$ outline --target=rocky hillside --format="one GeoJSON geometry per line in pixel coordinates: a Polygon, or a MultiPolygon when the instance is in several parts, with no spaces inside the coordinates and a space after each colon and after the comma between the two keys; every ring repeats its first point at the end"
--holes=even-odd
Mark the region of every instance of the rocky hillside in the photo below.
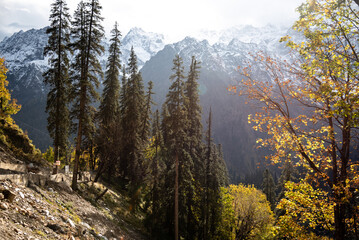
{"type": "Polygon", "coordinates": [[[79,187],[79,192],[73,192],[70,187],[71,174],[60,173],[55,175],[50,175],[50,169],[33,163],[27,164],[17,158],[7,148],[0,147],[0,233],[1,239],[13,240],[30,239],[137,239],[146,239],[146,233],[141,222],[144,214],[139,211],[131,211],[132,207],[127,197],[109,188],[101,198],[96,200],[108,187],[98,183],[93,184],[90,180],[90,175],[83,174],[79,187]]]}
{"type": "Polygon", "coordinates": [[[28,239],[139,239],[146,239],[141,226],[140,217],[128,210],[129,206],[122,196],[109,189],[103,198],[97,202],[94,201],[96,195],[105,188],[100,184],[96,184],[92,187],[87,183],[82,183],[81,186],[82,191],[93,189],[84,196],[73,192],[68,188],[67,179],[63,182],[49,181],[42,187],[32,184],[28,187],[20,186],[8,180],[4,180],[0,181],[0,234],[3,239],[13,240],[28,239]]]}
{"type": "Polygon", "coordinates": [[[72,177],[72,173],[66,173],[62,168],[58,174],[52,174],[52,164],[44,160],[40,152],[34,147],[26,134],[14,123],[1,120],[0,125],[0,239],[13,240],[28,239],[146,239],[146,233],[142,225],[144,214],[138,209],[134,210],[126,194],[122,194],[109,186],[92,182],[93,176],[87,172],[81,172],[80,177],[79,191],[73,192],[70,186],[72,177]]]}

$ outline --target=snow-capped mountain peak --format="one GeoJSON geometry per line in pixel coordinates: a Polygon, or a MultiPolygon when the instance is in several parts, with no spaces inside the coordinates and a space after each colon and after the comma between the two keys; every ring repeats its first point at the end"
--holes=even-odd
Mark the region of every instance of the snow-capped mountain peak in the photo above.
{"type": "Polygon", "coordinates": [[[222,30],[217,31],[211,30],[202,30],[197,33],[191,36],[199,40],[204,40],[204,39],[208,40],[211,45],[219,43],[229,44],[233,39],[237,39],[244,43],[254,43],[264,45],[268,43],[278,42],[280,38],[285,35],[288,29],[286,28],[282,28],[271,25],[267,25],[263,27],[256,27],[249,25],[240,25],[222,30]]]}
{"type": "Polygon", "coordinates": [[[142,67],[146,61],[147,61],[159,51],[164,48],[165,44],[164,36],[161,34],[149,32],[146,32],[140,28],[131,28],[130,30],[123,39],[122,42],[123,49],[122,51],[124,60],[128,59],[130,52],[131,47],[133,47],[136,54],[138,58],[139,67],[142,67]]]}

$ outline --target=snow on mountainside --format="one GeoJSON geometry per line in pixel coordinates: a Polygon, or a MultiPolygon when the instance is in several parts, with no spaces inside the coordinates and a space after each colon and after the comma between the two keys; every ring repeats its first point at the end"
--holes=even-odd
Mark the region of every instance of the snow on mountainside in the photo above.
{"type": "MultiPolygon", "coordinates": [[[[40,77],[26,79],[26,73],[25,69],[31,69],[34,71],[44,72],[48,67],[48,59],[44,58],[43,54],[43,50],[48,41],[48,37],[46,33],[46,28],[40,29],[32,29],[25,32],[21,31],[16,33],[0,42],[0,57],[5,58],[9,73],[16,76],[14,80],[17,82],[21,80],[21,84],[25,86],[32,84],[42,85],[42,78],[40,77]]],[[[121,56],[122,63],[127,63],[129,56],[131,47],[133,46],[137,55],[139,68],[141,68],[144,64],[147,61],[165,46],[163,35],[152,33],[148,33],[138,28],[132,28],[122,41],[122,58],[121,56]]],[[[109,44],[107,40],[103,42],[106,49],[104,54],[99,58],[105,72],[106,61],[108,57],[108,53],[107,51],[109,44]]]]}
{"type": "Polygon", "coordinates": [[[267,25],[263,27],[254,27],[250,25],[240,25],[218,31],[202,30],[191,36],[199,40],[204,40],[204,39],[208,40],[211,44],[218,43],[225,43],[227,44],[234,39],[237,39],[243,42],[248,43],[256,43],[258,44],[272,41],[273,40],[279,40],[279,38],[287,33],[288,29],[287,27],[279,27],[271,25],[267,25]]]}
{"type": "Polygon", "coordinates": [[[160,34],[150,32],[146,32],[139,28],[132,28],[122,40],[122,46],[123,62],[128,60],[130,55],[130,51],[132,46],[134,47],[134,50],[138,58],[138,63],[140,69],[146,62],[153,56],[158,52],[163,49],[165,45],[164,36],[160,34]]]}
{"type": "MultiPolygon", "coordinates": [[[[278,28],[270,25],[261,28],[257,28],[247,25],[231,28],[217,32],[213,31],[203,31],[193,36],[195,38],[188,37],[181,41],[171,44],[179,51],[183,51],[183,54],[190,54],[195,56],[207,64],[210,64],[218,70],[232,72],[239,64],[244,63],[239,59],[245,59],[249,52],[255,52],[260,50],[272,53],[283,53],[283,44],[279,44],[279,39],[286,34],[288,30],[283,28],[278,28]]],[[[42,80],[38,73],[35,78],[26,78],[26,71],[39,72],[44,72],[48,66],[48,62],[43,55],[43,49],[47,42],[46,28],[37,30],[33,29],[25,32],[21,31],[8,38],[5,38],[0,44],[0,56],[5,58],[9,72],[15,76],[14,82],[22,81],[21,85],[25,86],[34,85],[42,85],[42,80]]],[[[165,43],[164,36],[161,34],[146,32],[139,28],[132,28],[122,40],[122,63],[127,63],[132,45],[138,58],[139,70],[149,60],[165,47],[165,43]]],[[[105,54],[100,57],[101,64],[105,70],[108,55],[107,51],[109,44],[107,39],[104,43],[106,50],[105,54]]]]}
{"type": "MultiPolygon", "coordinates": [[[[16,33],[0,42],[0,57],[5,58],[8,70],[7,77],[9,81],[9,87],[12,91],[12,97],[18,100],[22,107],[21,111],[13,117],[21,128],[28,131],[30,137],[41,150],[46,150],[49,145],[52,142],[47,132],[46,125],[47,125],[45,109],[46,103],[47,88],[44,84],[42,75],[48,68],[48,59],[44,58],[43,54],[43,50],[48,41],[48,37],[46,33],[46,28],[41,29],[32,29],[26,32],[22,31],[16,33]]],[[[162,34],[147,33],[140,29],[136,28],[131,30],[123,39],[122,54],[121,60],[123,64],[127,64],[131,47],[133,46],[137,55],[139,68],[160,50],[165,46],[162,34]]],[[[108,57],[107,50],[109,46],[108,40],[105,39],[103,43],[106,49],[105,53],[99,59],[104,71],[108,57]]]]}
{"type": "Polygon", "coordinates": [[[29,72],[44,72],[47,68],[47,61],[48,60],[44,59],[43,52],[44,47],[46,44],[48,39],[46,33],[46,28],[37,30],[33,29],[25,32],[21,31],[15,34],[10,37],[3,40],[0,44],[0,57],[5,58],[7,67],[10,75],[15,75],[14,80],[17,88],[19,84],[23,86],[28,87],[31,85],[36,86],[42,85],[42,79],[41,74],[29,75],[29,72]]]}
{"type": "MultiPolygon", "coordinates": [[[[273,27],[263,28],[256,28],[249,26],[242,26],[219,32],[203,32],[192,37],[187,37],[181,41],[167,45],[162,34],[149,33],[137,28],[133,28],[123,37],[121,50],[122,54],[121,61],[127,64],[132,45],[138,58],[138,64],[145,82],[153,81],[156,94],[155,101],[160,105],[166,95],[170,82],[167,78],[171,75],[172,61],[176,53],[181,55],[187,68],[190,64],[191,56],[196,56],[202,63],[200,86],[204,110],[212,106],[222,118],[217,121],[218,126],[214,127],[214,133],[219,141],[223,143],[225,154],[228,160],[234,162],[238,156],[248,155],[245,159],[250,159],[251,155],[244,150],[237,153],[238,145],[242,138],[238,130],[229,129],[229,126],[236,126],[243,125],[242,129],[249,129],[246,118],[242,119],[246,110],[233,110],[231,106],[237,106],[236,99],[227,96],[226,87],[234,79],[238,79],[237,67],[245,64],[245,62],[253,60],[248,52],[254,53],[260,50],[273,54],[285,55],[284,44],[278,42],[280,38],[285,35],[287,30],[273,27]],[[232,139],[232,144],[227,139],[232,139]],[[239,111],[242,115],[238,116],[239,111]]],[[[8,68],[9,88],[13,90],[12,96],[22,105],[22,110],[13,117],[22,128],[27,130],[30,137],[34,142],[36,146],[44,150],[51,144],[46,128],[47,123],[45,111],[47,90],[43,83],[42,73],[48,68],[48,62],[43,55],[43,49],[47,42],[46,28],[36,30],[34,29],[25,32],[21,31],[0,42],[0,57],[4,57],[8,68]]],[[[106,49],[105,54],[99,58],[104,71],[108,56],[107,50],[109,45],[108,39],[103,42],[106,49]]],[[[250,147],[247,143],[243,143],[243,148],[250,147]]]]}
{"type": "Polygon", "coordinates": [[[252,53],[254,54],[259,51],[264,51],[271,55],[278,55],[284,57],[288,53],[284,43],[279,42],[280,38],[287,33],[283,30],[274,28],[268,29],[262,29],[246,26],[247,27],[229,29],[221,32],[204,32],[207,34],[214,34],[215,39],[213,38],[209,41],[204,38],[205,34],[201,37],[187,37],[182,41],[169,45],[171,47],[182,56],[196,56],[196,58],[202,62],[202,67],[219,72],[224,72],[231,75],[238,74],[236,71],[237,67],[245,65],[248,61],[253,63],[253,57],[248,53],[252,53]]]}

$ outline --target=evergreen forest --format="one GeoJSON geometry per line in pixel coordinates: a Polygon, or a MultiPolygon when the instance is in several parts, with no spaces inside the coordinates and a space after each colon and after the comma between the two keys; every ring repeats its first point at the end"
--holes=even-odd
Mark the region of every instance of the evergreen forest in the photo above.
{"type": "MultiPolygon", "coordinates": [[[[191,56],[190,66],[186,66],[178,53],[171,63],[170,85],[162,107],[156,104],[153,80],[145,84],[138,66],[137,54],[132,46],[128,62],[121,62],[121,23],[115,22],[110,35],[108,50],[103,46],[104,34],[101,0],[80,0],[72,16],[65,0],[53,0],[49,17],[51,25],[47,28],[48,42],[43,51],[51,66],[43,74],[44,82],[49,89],[46,106],[48,132],[52,140],[52,147],[38,156],[51,164],[53,175],[70,165],[72,194],[83,192],[79,180],[84,171],[93,173],[92,184],[99,182],[122,193],[130,200],[130,215],[142,214],[141,223],[145,230],[147,239],[225,240],[266,239],[359,239],[359,164],[358,160],[359,98],[359,2],[351,0],[308,0],[296,8],[300,16],[291,28],[300,34],[300,40],[289,35],[280,38],[290,52],[285,60],[260,51],[248,53],[256,62],[238,67],[238,79],[227,88],[232,97],[256,106],[256,113],[248,116],[248,121],[255,131],[261,132],[255,147],[264,149],[267,154],[256,171],[240,179],[230,179],[221,144],[213,140],[213,109],[204,117],[200,100],[199,80],[201,73],[201,62],[197,56],[191,56]],[[102,69],[100,60],[107,50],[106,69],[102,69]],[[258,67],[267,75],[259,74],[258,67]]],[[[12,118],[21,108],[8,90],[6,59],[0,58],[0,132],[1,142],[6,142],[5,127],[16,125],[12,118]]],[[[106,194],[107,190],[97,197],[96,202],[106,194]]]]}

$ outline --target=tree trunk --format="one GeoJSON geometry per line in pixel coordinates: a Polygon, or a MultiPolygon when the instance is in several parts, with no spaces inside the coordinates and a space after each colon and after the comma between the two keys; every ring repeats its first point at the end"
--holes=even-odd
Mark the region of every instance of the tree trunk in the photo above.
{"type": "Polygon", "coordinates": [[[103,172],[104,166],[104,164],[105,166],[104,161],[101,161],[99,166],[97,170],[97,173],[95,177],[93,182],[97,182],[101,176],[103,172]]]}
{"type": "Polygon", "coordinates": [[[73,190],[77,190],[78,189],[77,182],[77,176],[78,172],[79,160],[81,154],[82,134],[83,120],[85,104],[86,94],[86,86],[82,86],[81,89],[80,109],[80,114],[78,120],[78,130],[76,146],[75,157],[74,162],[73,175],[72,184],[71,186],[73,190]]]}
{"type": "Polygon", "coordinates": [[[335,227],[335,240],[345,240],[345,234],[346,230],[345,221],[345,204],[341,203],[337,203],[334,208],[335,227]]]}
{"type": "Polygon", "coordinates": [[[104,196],[108,190],[108,188],[106,188],[97,198],[96,196],[95,202],[96,202],[104,196]]]}
{"type": "Polygon", "coordinates": [[[178,240],[179,233],[178,222],[178,188],[178,178],[179,172],[178,167],[179,169],[178,156],[178,152],[176,152],[175,167],[175,211],[174,215],[175,233],[175,240],[178,240]]]}

